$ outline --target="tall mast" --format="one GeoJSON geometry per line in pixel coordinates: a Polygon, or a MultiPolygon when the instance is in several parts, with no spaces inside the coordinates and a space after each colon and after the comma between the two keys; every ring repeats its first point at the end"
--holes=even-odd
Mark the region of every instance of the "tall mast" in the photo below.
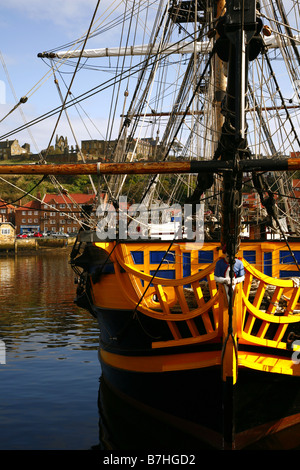
{"type": "Polygon", "coordinates": [[[219,20],[217,28],[219,35],[216,44],[217,53],[220,59],[228,62],[226,95],[222,112],[225,118],[215,157],[232,164],[232,171],[223,172],[221,242],[226,248],[229,258],[231,284],[228,293],[228,316],[224,319],[225,323],[222,351],[223,408],[223,433],[224,445],[229,447],[233,446],[235,430],[235,386],[237,379],[237,341],[234,324],[233,305],[233,281],[235,256],[239,249],[241,230],[242,189],[242,179],[243,175],[239,163],[247,157],[247,131],[245,109],[246,105],[247,79],[249,58],[258,54],[260,47],[255,48],[257,42],[252,42],[259,29],[256,20],[256,1],[226,0],[226,14],[219,20]]]}
{"type": "MultiPolygon", "coordinates": [[[[262,25],[256,21],[256,1],[243,2],[239,0],[226,0],[226,13],[218,23],[217,29],[220,36],[217,42],[217,53],[220,59],[228,63],[227,70],[227,85],[225,103],[222,111],[225,118],[216,156],[225,161],[233,161],[233,167],[237,166],[238,162],[248,157],[247,142],[247,129],[245,112],[247,85],[248,81],[247,77],[249,60],[253,60],[261,50],[261,41],[258,35],[262,25]]],[[[222,227],[221,238],[221,243],[225,245],[230,256],[234,257],[238,250],[240,241],[241,225],[242,178],[243,173],[235,169],[233,172],[223,173],[222,227]]]]}
{"type": "MultiPolygon", "coordinates": [[[[224,122],[224,118],[221,112],[221,108],[223,99],[226,91],[227,81],[226,76],[224,72],[224,63],[217,54],[214,57],[214,64],[215,86],[215,94],[214,98],[216,111],[216,127],[218,132],[217,137],[219,139],[222,127],[224,122]]],[[[216,18],[219,19],[225,14],[226,10],[226,0],[218,0],[216,7],[216,18]]],[[[221,37],[217,31],[217,38],[221,37]]]]}
{"type": "MultiPolygon", "coordinates": [[[[222,113],[222,103],[226,93],[227,82],[227,78],[225,72],[226,63],[223,62],[217,54],[215,54],[213,62],[214,80],[214,120],[215,124],[214,129],[214,139],[215,145],[213,151],[216,152],[217,148],[218,142],[220,138],[224,121],[224,117],[222,113]]],[[[214,10],[215,17],[217,20],[221,19],[224,15],[226,11],[226,0],[217,0],[214,4],[215,12],[214,10]]],[[[218,217],[219,213],[220,200],[219,202],[221,191],[221,184],[220,179],[214,178],[214,193],[219,203],[214,203],[218,213],[214,214],[218,217]]],[[[216,38],[218,39],[220,36],[218,32],[216,32],[216,38]]]]}

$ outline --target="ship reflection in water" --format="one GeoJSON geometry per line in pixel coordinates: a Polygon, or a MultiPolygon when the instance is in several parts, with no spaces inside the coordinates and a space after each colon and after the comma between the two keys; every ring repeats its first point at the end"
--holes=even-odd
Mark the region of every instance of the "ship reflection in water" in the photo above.
{"type": "Polygon", "coordinates": [[[101,377],[100,382],[98,402],[100,419],[99,426],[100,441],[104,449],[141,450],[155,449],[160,450],[167,449],[173,451],[187,450],[194,451],[201,449],[208,449],[208,445],[199,444],[199,440],[192,435],[192,427],[189,427],[181,421],[173,419],[168,415],[137,403],[113,389],[101,377]]]}
{"type": "MultiPolygon", "coordinates": [[[[186,451],[195,452],[212,449],[209,445],[202,442],[197,437],[197,426],[183,420],[179,420],[169,414],[148,408],[123,395],[109,386],[101,376],[100,381],[98,401],[99,411],[99,430],[100,448],[107,450],[147,450],[151,449],[162,450],[166,449],[175,452],[186,451]]],[[[300,424],[290,429],[286,429],[278,433],[267,436],[243,450],[300,450],[300,424]]]]}

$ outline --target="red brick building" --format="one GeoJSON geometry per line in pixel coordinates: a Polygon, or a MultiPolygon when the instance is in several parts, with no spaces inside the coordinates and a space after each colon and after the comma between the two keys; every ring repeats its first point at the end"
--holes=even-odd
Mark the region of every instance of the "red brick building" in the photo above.
{"type": "Polygon", "coordinates": [[[40,202],[36,200],[33,200],[15,209],[15,217],[16,233],[33,232],[40,231],[40,202]]]}
{"type": "Polygon", "coordinates": [[[70,233],[78,232],[80,225],[77,220],[81,218],[81,206],[94,204],[95,199],[95,195],[89,194],[81,194],[80,193],[67,195],[47,194],[43,197],[41,204],[41,232],[48,231],[70,233]]]}
{"type": "Polygon", "coordinates": [[[81,194],[76,194],[63,195],[53,194],[46,194],[41,201],[37,200],[33,200],[15,209],[15,217],[16,233],[31,232],[45,232],[50,231],[55,232],[74,233],[78,232],[80,225],[77,219],[81,219],[81,208],[85,205],[93,204],[95,199],[95,195],[89,194],[81,194]]]}

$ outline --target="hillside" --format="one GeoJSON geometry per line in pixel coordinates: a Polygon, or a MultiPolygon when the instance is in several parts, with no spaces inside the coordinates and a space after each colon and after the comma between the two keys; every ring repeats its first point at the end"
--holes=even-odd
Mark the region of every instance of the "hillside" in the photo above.
{"type": "MultiPolygon", "coordinates": [[[[44,178],[42,176],[20,175],[16,175],[8,176],[4,175],[0,177],[0,198],[11,203],[18,202],[22,197],[22,204],[32,199],[25,193],[29,193],[36,197],[39,192],[42,197],[46,193],[50,193],[57,192],[57,187],[53,185],[49,176],[44,178]]],[[[83,176],[60,176],[56,178],[63,187],[70,193],[86,193],[92,189],[89,177],[85,175],[83,176]]],[[[28,163],[28,160],[9,160],[1,161],[1,164],[17,164],[28,163]]]]}
{"type": "MultiPolygon", "coordinates": [[[[53,185],[49,176],[44,179],[41,175],[37,176],[27,175],[21,175],[7,176],[0,176],[0,197],[7,202],[19,204],[20,197],[23,204],[32,199],[26,193],[36,196],[39,192],[42,197],[46,193],[57,193],[57,187],[53,185]]],[[[145,175],[129,175],[126,180],[123,189],[123,194],[127,194],[128,202],[132,203],[140,200],[149,183],[149,176],[145,175]]],[[[83,176],[60,176],[56,178],[63,187],[70,193],[87,193],[93,190],[90,181],[89,176],[85,175],[83,176]]],[[[175,185],[177,178],[174,174],[172,178],[163,176],[158,190],[161,198],[167,201],[174,185],[175,185]]],[[[29,159],[18,160],[14,159],[1,161],[0,164],[29,164],[29,159]]],[[[96,189],[98,186],[98,178],[94,175],[93,179],[96,189]]],[[[186,195],[186,189],[181,196],[181,202],[184,202],[186,195]]]]}

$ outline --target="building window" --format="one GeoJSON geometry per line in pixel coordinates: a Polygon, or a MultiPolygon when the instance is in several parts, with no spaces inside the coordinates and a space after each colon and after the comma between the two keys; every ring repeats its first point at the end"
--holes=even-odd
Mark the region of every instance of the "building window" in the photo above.
{"type": "Polygon", "coordinates": [[[10,228],[2,228],[1,230],[1,234],[4,235],[9,235],[10,233],[10,228]]]}
{"type": "Polygon", "coordinates": [[[22,215],[26,215],[28,213],[26,211],[22,211],[22,215]]]}
{"type": "Polygon", "coordinates": [[[55,220],[51,219],[50,222],[51,225],[55,224],[57,222],[55,220]]]}
{"type": "Polygon", "coordinates": [[[28,223],[32,223],[32,219],[30,217],[28,220],[28,223]]]}
{"type": "Polygon", "coordinates": [[[21,221],[22,223],[26,223],[26,219],[22,219],[21,221]]]}
{"type": "Polygon", "coordinates": [[[34,223],[38,223],[39,222],[38,218],[35,218],[34,221],[34,223]]]}
{"type": "Polygon", "coordinates": [[[60,204],[59,207],[61,208],[65,208],[65,204],[60,204]]]}
{"type": "Polygon", "coordinates": [[[66,221],[61,219],[60,222],[60,224],[65,224],[66,222],[66,221]]]}
{"type": "Polygon", "coordinates": [[[38,215],[38,211],[34,211],[34,215],[38,215]]]}

